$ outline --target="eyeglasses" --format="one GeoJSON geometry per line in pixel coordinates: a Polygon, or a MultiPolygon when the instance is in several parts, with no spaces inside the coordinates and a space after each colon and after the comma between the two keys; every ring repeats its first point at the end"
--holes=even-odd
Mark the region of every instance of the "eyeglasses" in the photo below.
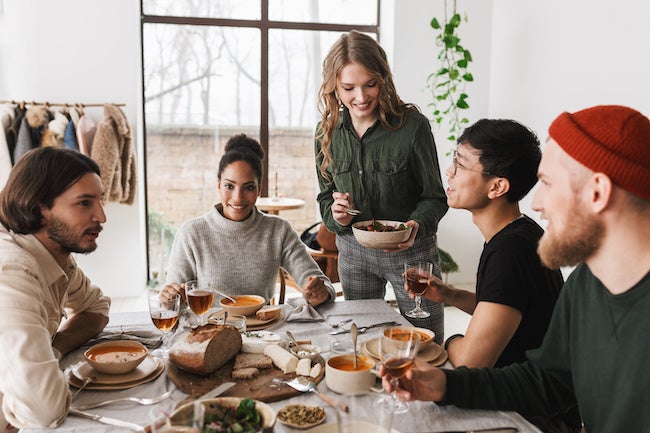
{"type": "Polygon", "coordinates": [[[464,170],[469,171],[485,174],[485,175],[496,176],[495,174],[485,171],[472,169],[464,166],[458,162],[457,155],[457,151],[455,148],[453,151],[453,156],[452,161],[454,168],[453,174],[456,175],[458,168],[460,168],[464,170]]]}

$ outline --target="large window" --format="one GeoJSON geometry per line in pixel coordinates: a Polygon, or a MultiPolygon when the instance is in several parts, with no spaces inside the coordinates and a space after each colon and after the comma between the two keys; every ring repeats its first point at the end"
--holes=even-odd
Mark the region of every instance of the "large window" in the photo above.
{"type": "Polygon", "coordinates": [[[319,118],[317,99],[323,57],[341,33],[354,29],[378,36],[379,0],[142,0],[142,27],[144,82],[145,158],[148,220],[148,244],[150,275],[156,279],[163,267],[176,230],[184,221],[207,212],[219,199],[217,191],[217,168],[225,143],[230,136],[242,132],[259,140],[266,152],[263,196],[277,189],[279,196],[300,198],[305,201],[305,207],[281,213],[299,232],[319,218],[316,200],[317,191],[313,147],[313,132],[319,118]]]}

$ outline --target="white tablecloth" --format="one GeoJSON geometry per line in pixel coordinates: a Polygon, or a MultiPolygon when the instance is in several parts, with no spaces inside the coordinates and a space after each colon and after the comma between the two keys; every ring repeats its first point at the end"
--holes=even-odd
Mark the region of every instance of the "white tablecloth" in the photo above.
{"type": "MultiPolygon", "coordinates": [[[[437,407],[434,403],[415,402],[408,413],[396,416],[393,424],[395,429],[402,433],[419,432],[433,432],[449,430],[464,430],[505,426],[516,426],[523,433],[540,433],[540,431],[518,414],[513,412],[474,410],[460,409],[453,406],[437,407]]],[[[282,322],[268,329],[284,336],[286,330],[290,330],[298,340],[309,340],[322,348],[322,355],[326,360],[329,356],[330,328],[327,323],[352,318],[361,326],[392,320],[409,323],[382,300],[340,301],[318,309],[327,318],[326,322],[312,323],[292,323],[282,322]]],[[[171,398],[155,406],[140,406],[133,403],[121,403],[87,411],[93,413],[129,421],[142,425],[148,424],[150,409],[155,408],[171,412],[176,405],[188,396],[177,389],[171,398]]],[[[74,404],[79,404],[134,395],[144,397],[157,395],[163,392],[166,386],[173,386],[164,373],[154,381],[127,390],[109,391],[84,390],[76,397],[74,404]]],[[[48,432],[64,433],[73,432],[125,432],[130,430],[103,424],[69,415],[63,424],[55,430],[41,429],[21,429],[25,433],[48,432]]],[[[313,393],[306,393],[290,399],[269,404],[277,411],[288,403],[298,403],[318,405],[326,409],[327,423],[336,421],[334,410],[330,408],[313,393]]],[[[141,326],[150,323],[149,315],[145,312],[112,314],[109,326],[122,324],[126,330],[130,326],[141,326]]],[[[64,358],[61,364],[62,368],[83,360],[82,350],[77,350],[64,358]]],[[[358,337],[360,342],[377,337],[380,329],[373,329],[358,337]]],[[[328,390],[324,380],[317,386],[318,390],[338,399],[342,396],[328,390]]],[[[280,433],[299,432],[277,422],[274,431],[280,433]]],[[[367,396],[369,411],[373,400],[377,394],[367,396]]]]}

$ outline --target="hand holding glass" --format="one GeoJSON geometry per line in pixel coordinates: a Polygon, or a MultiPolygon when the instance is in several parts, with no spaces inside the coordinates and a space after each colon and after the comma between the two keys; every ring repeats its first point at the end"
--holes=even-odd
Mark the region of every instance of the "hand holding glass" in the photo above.
{"type": "MultiPolygon", "coordinates": [[[[389,376],[390,382],[394,389],[399,385],[399,378],[403,376],[411,367],[419,348],[420,338],[418,334],[411,329],[406,329],[402,327],[391,327],[385,329],[379,339],[379,352],[383,366],[389,376]]],[[[395,407],[395,413],[404,413],[408,411],[408,403],[402,402],[397,399],[395,392],[393,392],[392,396],[395,407]]],[[[385,399],[379,399],[376,404],[386,405],[385,399]]]]}
{"type": "Polygon", "coordinates": [[[432,263],[428,262],[408,262],[404,264],[405,270],[405,276],[409,290],[415,294],[415,308],[407,312],[405,316],[412,318],[425,318],[430,316],[431,314],[421,308],[421,298],[428,286],[428,278],[432,275],[433,267],[432,263]]]}
{"type": "Polygon", "coordinates": [[[153,351],[151,355],[161,357],[167,359],[169,352],[169,338],[171,337],[172,331],[178,321],[180,309],[180,295],[176,295],[170,300],[162,300],[158,294],[156,294],[149,297],[149,306],[150,316],[154,324],[163,334],[163,342],[161,347],[153,351]]]}

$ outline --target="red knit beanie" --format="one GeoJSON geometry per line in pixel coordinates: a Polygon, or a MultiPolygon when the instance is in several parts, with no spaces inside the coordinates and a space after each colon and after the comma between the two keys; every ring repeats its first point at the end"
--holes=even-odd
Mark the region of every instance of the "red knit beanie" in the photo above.
{"type": "Polygon", "coordinates": [[[639,112],[625,106],[596,106],[573,113],[563,113],[554,120],[549,129],[549,134],[567,154],[594,172],[604,173],[617,185],[629,192],[650,201],[650,120],[639,112]]]}

